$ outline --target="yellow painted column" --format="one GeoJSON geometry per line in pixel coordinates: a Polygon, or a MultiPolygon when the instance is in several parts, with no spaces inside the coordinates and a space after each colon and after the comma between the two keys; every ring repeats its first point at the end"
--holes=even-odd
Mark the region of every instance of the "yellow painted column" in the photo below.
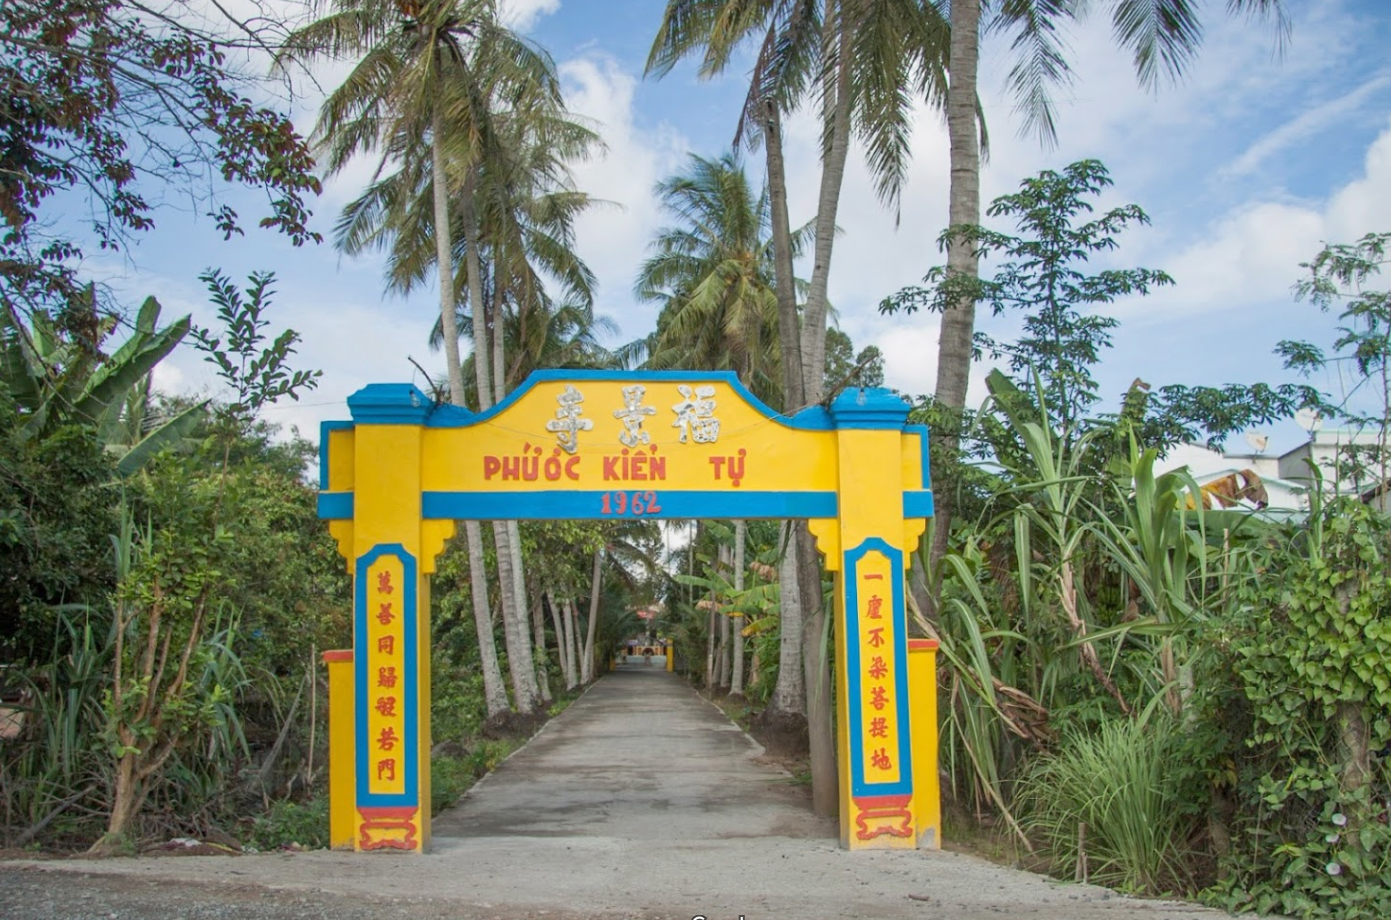
{"type": "Polygon", "coordinates": [[[674,672],[674,643],[670,640],[668,640],[665,647],[666,671],[670,672],[674,672]]]}
{"type": "Polygon", "coordinates": [[[354,849],[424,851],[430,839],[429,602],[427,574],[438,548],[425,546],[422,514],[423,426],[430,404],[418,391],[406,385],[370,385],[348,399],[354,422],[352,563],[354,570],[354,764],[355,786],[354,849]]]}
{"type": "Polygon", "coordinates": [[[919,848],[941,849],[940,782],[938,764],[939,749],[936,662],[938,641],[927,639],[909,639],[909,662],[910,710],[912,737],[912,761],[915,787],[913,805],[915,837],[919,848]]]}
{"type": "Polygon", "coordinates": [[[322,653],[328,672],[329,803],[330,845],[331,849],[352,849],[355,832],[355,793],[353,763],[353,650],[330,650],[322,653]]]}
{"type": "Polygon", "coordinates": [[[903,434],[909,405],[889,391],[876,389],[845,391],[830,406],[838,443],[837,545],[822,550],[839,555],[829,565],[839,572],[835,624],[836,639],[837,749],[839,773],[841,845],[851,849],[915,847],[913,798],[915,793],[905,595],[905,552],[903,434]]]}

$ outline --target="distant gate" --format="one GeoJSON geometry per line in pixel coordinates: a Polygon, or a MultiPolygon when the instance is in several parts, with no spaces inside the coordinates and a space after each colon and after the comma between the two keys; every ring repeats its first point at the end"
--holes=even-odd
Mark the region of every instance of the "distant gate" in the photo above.
{"type": "Polygon", "coordinates": [[[494,408],[480,414],[437,404],[409,384],[370,384],[347,400],[352,420],[322,424],[319,509],[354,575],[354,643],[351,651],[330,652],[331,836],[335,848],[424,850],[430,839],[429,577],[458,520],[659,518],[664,519],[806,519],[830,570],[836,573],[835,653],[841,844],[849,848],[939,846],[940,838],[934,643],[907,636],[904,570],[933,510],[926,427],[906,425],[909,405],[886,389],[844,391],[831,405],[779,417],[750,394],[731,373],[542,371],[494,408]]]}

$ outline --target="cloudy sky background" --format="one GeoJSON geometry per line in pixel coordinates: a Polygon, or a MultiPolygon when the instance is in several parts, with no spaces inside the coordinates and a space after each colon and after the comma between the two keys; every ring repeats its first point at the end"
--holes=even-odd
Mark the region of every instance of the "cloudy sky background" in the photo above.
{"type": "MultiPolygon", "coordinates": [[[[1101,204],[1139,203],[1154,222],[1125,236],[1110,265],[1164,269],[1178,284],[1153,296],[1115,305],[1122,324],[1098,374],[1108,410],[1137,376],[1156,386],[1288,380],[1270,349],[1283,338],[1332,342],[1335,319],[1293,299],[1289,289],[1324,241],[1346,242],[1374,230],[1391,230],[1391,14],[1383,0],[1292,0],[1293,37],[1279,56],[1271,26],[1224,18],[1224,3],[1211,0],[1204,49],[1184,80],[1153,93],[1138,88],[1129,59],[1114,49],[1107,22],[1097,15],[1066,33],[1075,79],[1060,95],[1057,148],[1021,136],[1004,83],[1008,65],[1006,41],[988,38],[981,66],[981,89],[993,144],[982,180],[983,203],[1014,189],[1022,178],[1084,158],[1102,159],[1116,182],[1101,204]]],[[[607,154],[575,168],[577,187],[618,206],[596,209],[579,224],[579,249],[599,277],[598,310],[619,324],[614,344],[646,334],[656,311],[631,298],[632,280],[652,235],[665,222],[652,195],[653,184],[683,167],[690,152],[716,157],[730,146],[748,67],[715,81],[698,81],[688,66],[657,82],[642,79],[642,66],[662,11],[660,0],[512,0],[512,16],[556,58],[572,110],[594,121],[607,143],[607,154]]],[[[384,296],[379,261],[341,257],[329,243],[300,249],[264,230],[224,243],[208,219],[173,199],[153,230],[125,258],[93,258],[87,267],[133,305],[149,293],[161,298],[168,318],[190,311],[204,325],[213,319],[197,274],[212,266],[240,279],[253,270],[273,270],[279,279],[274,322],[301,332],[300,366],[322,368],[324,379],[301,403],[272,408],[266,416],[316,439],[319,420],[346,417],[345,397],[369,382],[420,380],[408,356],[436,374],[443,360],[425,344],[438,302],[428,289],[406,299],[384,296]]],[[[931,392],[935,379],[938,326],[936,317],[881,318],[876,304],[942,260],[934,242],[947,221],[948,141],[941,116],[923,109],[914,121],[914,160],[898,218],[878,203],[862,160],[854,154],[843,188],[829,295],[856,347],[874,343],[885,352],[888,384],[910,394],[931,392]]],[[[813,217],[819,175],[815,120],[803,113],[788,123],[789,184],[794,225],[813,217]]],[[[165,389],[216,394],[216,382],[198,354],[185,347],[164,363],[157,379],[165,389]]],[[[370,169],[365,164],[329,181],[313,220],[326,238],[342,205],[359,193],[370,169]]],[[[307,134],[319,99],[301,79],[293,111],[307,134]]],[[[1303,433],[1290,424],[1271,427],[1273,452],[1295,446],[1303,433]]],[[[256,213],[257,199],[234,191],[228,199],[246,216],[256,213]]],[[[995,336],[1009,338],[1018,320],[985,320],[995,336]]],[[[1315,382],[1336,395],[1343,384],[1332,374],[1315,382]]],[[[328,69],[318,75],[326,85],[343,71],[328,69]]],[[[970,400],[982,398],[979,367],[970,400]]]]}

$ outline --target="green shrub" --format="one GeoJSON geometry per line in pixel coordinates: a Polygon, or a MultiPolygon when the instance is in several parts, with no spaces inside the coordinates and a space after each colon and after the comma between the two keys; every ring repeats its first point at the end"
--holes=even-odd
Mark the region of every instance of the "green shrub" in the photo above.
{"type": "Polygon", "coordinates": [[[1024,780],[1019,799],[1026,815],[1025,826],[1031,837],[1044,845],[1054,873],[1071,877],[1078,866],[1081,825],[1085,824],[1084,850],[1089,880],[1130,891],[1157,894],[1183,888],[1189,877],[1187,843],[1195,822],[1187,770],[1175,769],[1185,758],[1185,743],[1176,731],[1162,718],[1152,721],[1120,719],[1109,722],[1092,734],[1075,733],[1064,737],[1057,751],[1039,760],[1024,780]]]}
{"type": "Polygon", "coordinates": [[[295,844],[305,848],[322,848],[328,846],[329,826],[329,803],[326,793],[302,803],[286,800],[275,801],[268,812],[255,818],[246,844],[262,850],[268,850],[295,844]]]}

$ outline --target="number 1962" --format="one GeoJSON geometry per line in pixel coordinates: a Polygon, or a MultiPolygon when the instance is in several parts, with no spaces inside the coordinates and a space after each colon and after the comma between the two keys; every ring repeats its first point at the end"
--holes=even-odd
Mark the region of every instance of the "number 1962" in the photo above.
{"type": "Polygon", "coordinates": [[[616,491],[601,494],[601,515],[622,515],[629,514],[636,516],[659,513],[661,510],[656,493],[651,491],[629,493],[621,491],[616,491]]]}

